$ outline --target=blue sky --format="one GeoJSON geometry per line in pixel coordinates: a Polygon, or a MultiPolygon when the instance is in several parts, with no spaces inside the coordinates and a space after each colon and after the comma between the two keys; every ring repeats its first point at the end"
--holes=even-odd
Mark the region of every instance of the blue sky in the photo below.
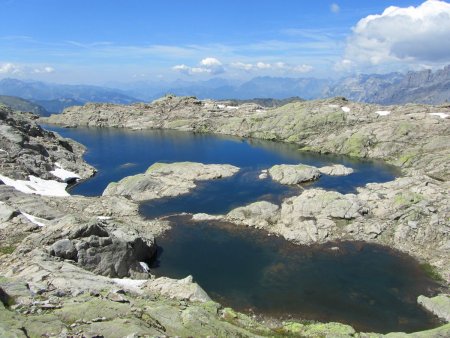
{"type": "Polygon", "coordinates": [[[308,77],[335,77],[354,72],[384,72],[401,69],[414,69],[424,67],[439,67],[450,62],[450,49],[441,39],[450,36],[450,3],[443,1],[362,1],[358,0],[326,1],[275,0],[181,1],[147,1],[129,0],[125,1],[43,0],[0,0],[0,77],[29,78],[68,83],[86,83],[129,82],[139,80],[207,79],[213,77],[243,79],[262,75],[308,77]],[[393,13],[382,14],[389,6],[397,6],[393,13]]]}

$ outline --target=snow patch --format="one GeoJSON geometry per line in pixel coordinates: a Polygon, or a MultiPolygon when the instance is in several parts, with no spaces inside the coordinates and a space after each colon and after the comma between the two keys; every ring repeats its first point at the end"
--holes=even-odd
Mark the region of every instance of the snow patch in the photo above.
{"type": "Polygon", "coordinates": [[[17,190],[27,194],[35,194],[45,196],[55,196],[62,197],[71,195],[65,190],[68,184],[59,182],[52,180],[46,180],[36,177],[32,175],[29,175],[29,181],[21,180],[17,180],[11,179],[0,174],[0,180],[6,185],[14,187],[17,190]]]}
{"type": "Polygon", "coordinates": [[[333,104],[329,104],[328,107],[331,108],[338,108],[339,106],[340,105],[333,104]]]}
{"type": "Polygon", "coordinates": [[[349,113],[350,112],[350,108],[345,106],[340,108],[343,110],[342,111],[346,113],[349,113]]]}
{"type": "Polygon", "coordinates": [[[77,174],[73,172],[68,171],[62,168],[62,167],[59,163],[55,163],[56,168],[52,171],[50,171],[51,174],[59,178],[65,182],[68,182],[69,180],[76,179],[80,179],[81,177],[77,174]]]}
{"type": "Polygon", "coordinates": [[[376,111],[374,112],[380,116],[386,116],[392,113],[390,112],[392,111],[376,111]]]}
{"type": "Polygon", "coordinates": [[[46,224],[41,221],[45,221],[44,219],[37,217],[34,216],[21,211],[21,214],[25,217],[32,223],[38,225],[40,227],[44,227],[45,225],[46,224]]]}
{"type": "Polygon", "coordinates": [[[229,110],[236,110],[240,108],[237,106],[227,106],[225,107],[229,110]]]}
{"type": "Polygon", "coordinates": [[[218,104],[217,107],[221,109],[224,109],[226,106],[222,104],[218,104]]]}
{"type": "Polygon", "coordinates": [[[144,271],[144,272],[149,273],[150,271],[150,269],[147,263],[143,262],[139,262],[140,265],[144,271]]]}
{"type": "Polygon", "coordinates": [[[148,281],[149,280],[139,280],[125,279],[113,278],[112,281],[118,285],[124,287],[134,289],[139,289],[142,285],[148,281]]]}
{"type": "Polygon", "coordinates": [[[434,116],[438,116],[443,119],[444,119],[450,116],[449,114],[440,112],[437,112],[433,113],[429,113],[429,114],[434,116]]]}
{"type": "Polygon", "coordinates": [[[97,216],[97,219],[100,220],[111,220],[112,218],[108,216],[97,216]]]}

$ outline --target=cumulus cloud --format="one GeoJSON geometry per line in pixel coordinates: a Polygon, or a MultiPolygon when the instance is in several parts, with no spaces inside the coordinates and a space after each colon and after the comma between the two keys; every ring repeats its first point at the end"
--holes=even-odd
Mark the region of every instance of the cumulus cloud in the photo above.
{"type": "Polygon", "coordinates": [[[48,66],[33,67],[25,65],[20,65],[7,62],[9,63],[0,63],[0,74],[9,75],[16,75],[18,76],[36,74],[47,74],[52,73],[56,70],[52,67],[48,66]]]}
{"type": "Polygon", "coordinates": [[[340,12],[340,6],[338,4],[334,3],[332,3],[330,7],[331,12],[332,12],[336,14],[340,12]]]}
{"type": "Polygon", "coordinates": [[[202,59],[197,67],[191,67],[184,64],[178,65],[172,67],[173,70],[185,74],[209,74],[213,75],[223,73],[224,69],[223,64],[218,59],[211,57],[206,58],[202,59]]]}
{"type": "Polygon", "coordinates": [[[234,70],[251,73],[278,74],[307,73],[313,70],[312,65],[302,64],[290,64],[283,62],[275,62],[271,63],[260,61],[254,63],[234,62],[228,64],[224,64],[216,58],[208,57],[201,60],[198,66],[192,67],[184,64],[180,64],[172,67],[172,70],[187,75],[205,74],[214,75],[234,70]]]}
{"type": "Polygon", "coordinates": [[[0,65],[0,74],[7,74],[9,75],[13,74],[17,74],[21,72],[21,71],[20,67],[12,63],[3,63],[1,64],[0,65]]]}
{"type": "Polygon", "coordinates": [[[257,67],[255,68],[262,69],[269,69],[274,67],[270,64],[262,62],[257,62],[255,66],[257,67]]]}
{"type": "Polygon", "coordinates": [[[450,3],[438,0],[428,0],[416,7],[408,7],[404,8],[393,6],[386,8],[382,14],[370,15],[360,20],[354,28],[352,34],[347,41],[344,57],[337,66],[343,68],[355,65],[379,65],[396,62],[423,63],[448,63],[450,59],[450,44],[448,43],[450,35],[450,3]]]}
{"type": "Polygon", "coordinates": [[[212,57],[208,57],[202,60],[201,59],[200,65],[204,67],[210,68],[217,67],[221,67],[222,65],[222,63],[217,59],[212,57]]]}

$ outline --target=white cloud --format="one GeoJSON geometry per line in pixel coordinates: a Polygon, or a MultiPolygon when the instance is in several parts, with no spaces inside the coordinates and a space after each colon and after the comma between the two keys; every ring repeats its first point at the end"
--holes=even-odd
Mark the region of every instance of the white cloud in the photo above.
{"type": "Polygon", "coordinates": [[[0,74],[11,75],[15,75],[22,76],[20,75],[41,74],[47,74],[52,73],[56,70],[52,67],[48,66],[30,67],[32,66],[21,65],[12,63],[7,62],[9,63],[0,63],[0,74]]]}
{"type": "Polygon", "coordinates": [[[448,43],[450,35],[450,3],[438,0],[428,0],[418,6],[404,8],[393,6],[386,8],[382,14],[376,15],[370,15],[360,20],[354,28],[352,33],[347,42],[344,58],[336,67],[347,67],[352,64],[361,66],[368,65],[379,65],[397,63],[408,63],[412,64],[425,63],[448,63],[450,59],[450,43],[448,43]]]}
{"type": "Polygon", "coordinates": [[[272,65],[267,63],[261,62],[257,62],[256,64],[256,68],[261,69],[268,69],[272,68],[272,65]]]}
{"type": "Polygon", "coordinates": [[[334,3],[332,3],[330,7],[331,12],[332,12],[336,14],[340,12],[340,6],[338,4],[334,3]]]}
{"type": "Polygon", "coordinates": [[[199,67],[192,67],[194,68],[190,68],[190,72],[194,74],[210,74],[212,73],[211,69],[207,68],[199,67]]]}
{"type": "Polygon", "coordinates": [[[36,68],[32,71],[35,71],[33,72],[37,74],[46,73],[52,73],[56,70],[52,67],[47,66],[40,68],[36,68]]]}
{"type": "Polygon", "coordinates": [[[184,64],[178,65],[172,67],[173,70],[185,74],[209,74],[213,75],[222,73],[225,71],[223,66],[221,62],[217,59],[212,57],[208,57],[201,60],[198,67],[191,67],[184,64]]]}
{"type": "Polygon", "coordinates": [[[21,68],[18,66],[12,63],[2,63],[4,64],[0,64],[0,74],[17,74],[21,72],[21,68]]]}
{"type": "Polygon", "coordinates": [[[212,67],[217,67],[222,66],[222,64],[218,59],[210,57],[204,58],[206,59],[201,60],[200,64],[205,67],[211,68],[212,67]]]}
{"type": "Polygon", "coordinates": [[[184,64],[180,64],[182,65],[177,65],[171,68],[175,71],[182,73],[189,74],[191,68],[188,66],[184,64]]]}

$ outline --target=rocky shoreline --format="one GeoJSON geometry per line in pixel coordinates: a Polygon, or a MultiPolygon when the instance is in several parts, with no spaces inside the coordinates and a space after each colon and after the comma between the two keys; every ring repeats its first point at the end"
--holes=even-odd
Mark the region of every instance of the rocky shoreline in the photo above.
{"type": "MultiPolygon", "coordinates": [[[[297,102],[273,109],[267,109],[255,104],[232,105],[225,101],[199,100],[193,97],[177,97],[168,95],[149,104],[124,105],[96,104],[67,108],[61,115],[53,115],[43,121],[70,127],[82,126],[139,129],[170,129],[206,132],[267,139],[298,144],[300,150],[340,154],[363,158],[380,159],[401,168],[404,177],[382,185],[371,184],[358,190],[359,202],[370,209],[362,219],[346,220],[346,227],[342,227],[334,234],[324,231],[322,236],[314,236],[322,240],[346,237],[378,242],[400,249],[428,262],[437,268],[446,281],[450,283],[450,232],[448,199],[450,164],[450,105],[435,106],[414,104],[391,106],[383,106],[351,102],[343,98],[297,102]]],[[[271,168],[273,174],[262,172],[263,177],[268,174],[275,179],[283,174],[279,168],[271,168]]],[[[310,227],[310,231],[317,233],[325,225],[319,222],[310,227]]],[[[332,222],[329,215],[325,228],[329,228],[332,222]]],[[[315,177],[321,174],[316,172],[315,177]]]]}
{"type": "Polygon", "coordinates": [[[416,104],[385,106],[352,102],[342,98],[338,98],[290,103],[279,108],[269,109],[253,104],[232,105],[226,101],[200,100],[193,97],[176,97],[170,95],[148,104],[119,105],[111,104],[89,104],[67,108],[62,114],[53,115],[48,118],[42,118],[43,122],[69,127],[105,127],[135,129],[169,129],[232,135],[293,143],[297,144],[301,150],[347,155],[362,158],[379,159],[402,168],[404,173],[413,175],[419,172],[443,181],[450,180],[450,164],[448,158],[450,139],[450,106],[446,104],[437,106],[416,104]]]}
{"type": "MultiPolygon", "coordinates": [[[[189,278],[177,281],[166,278],[153,278],[147,269],[148,254],[154,250],[156,237],[171,226],[164,220],[147,221],[139,215],[137,202],[129,199],[130,192],[113,190],[101,197],[61,196],[44,196],[38,188],[33,194],[18,189],[6,183],[0,186],[0,277],[0,335],[7,337],[50,336],[93,337],[121,337],[190,335],[197,336],[272,336],[280,334],[303,336],[379,337],[383,335],[356,333],[350,326],[336,323],[307,325],[291,322],[266,325],[211,301],[204,291],[189,278]]],[[[283,202],[282,206],[253,204],[236,209],[221,217],[235,223],[261,227],[299,243],[313,243],[339,239],[358,239],[377,242],[397,248],[429,262],[448,280],[449,267],[448,180],[448,154],[449,120],[428,113],[436,109],[425,106],[426,112],[418,112],[407,105],[405,114],[397,107],[392,107],[393,126],[380,119],[388,115],[373,113],[364,118],[363,108],[340,99],[316,102],[298,103],[272,110],[265,110],[251,104],[236,107],[221,103],[185,98],[166,97],[153,103],[128,106],[98,105],[70,108],[62,115],[51,117],[45,121],[73,127],[78,126],[141,128],[169,128],[199,132],[212,132],[296,142],[303,148],[366,157],[377,157],[402,166],[406,176],[384,184],[369,184],[353,196],[313,189],[283,202]],[[385,129],[389,126],[396,130],[404,119],[400,114],[412,115],[409,132],[399,138],[387,139],[385,144],[372,142],[383,136],[394,136],[385,129]],[[331,135],[346,135],[343,129],[350,129],[360,132],[350,144],[331,143],[331,135]],[[326,134],[319,141],[312,132],[320,130],[326,134]],[[406,153],[411,154],[406,160],[398,162],[406,153]],[[310,108],[312,117],[304,118],[310,108]],[[366,123],[375,128],[362,128],[366,123]],[[372,139],[365,139],[369,131],[372,139]],[[299,226],[288,227],[289,222],[299,226]]],[[[16,181],[29,179],[29,175],[66,184],[67,175],[58,177],[50,173],[59,168],[85,179],[95,172],[82,160],[83,147],[39,128],[32,116],[15,113],[0,106],[0,148],[8,152],[8,161],[2,161],[1,175],[16,181]],[[25,149],[32,160],[22,161],[21,149],[25,149]],[[35,137],[29,130],[41,131],[35,137]]],[[[437,299],[422,299],[422,304],[444,317],[450,308],[448,298],[444,295],[437,299]]],[[[152,173],[149,184],[148,177],[134,185],[146,188],[166,188],[165,183],[152,173]]],[[[450,323],[436,329],[415,334],[416,337],[444,336],[450,332],[450,323]]],[[[204,179],[218,178],[233,174],[238,169],[234,167],[218,173],[214,171],[204,179]]],[[[188,180],[185,189],[157,194],[154,198],[187,192],[192,187],[188,180]]],[[[450,111],[449,107],[440,107],[439,111],[450,111]]],[[[175,180],[183,174],[175,171],[175,180]]],[[[167,175],[173,178],[174,170],[167,175]]]]}

